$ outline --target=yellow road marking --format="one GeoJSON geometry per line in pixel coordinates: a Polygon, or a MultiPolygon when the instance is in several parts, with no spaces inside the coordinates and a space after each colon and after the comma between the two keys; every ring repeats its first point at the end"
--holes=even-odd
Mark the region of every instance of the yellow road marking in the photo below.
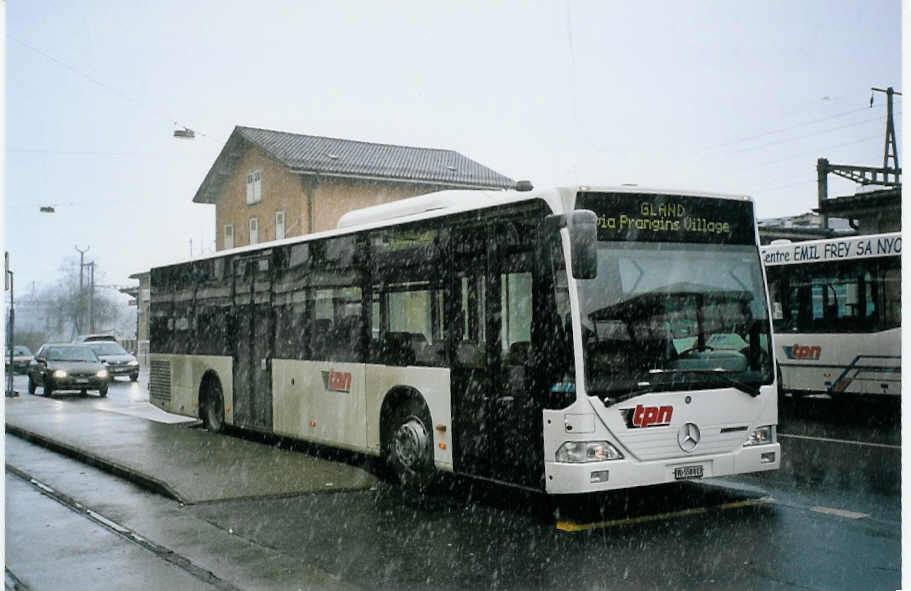
{"type": "Polygon", "coordinates": [[[628,518],[581,524],[566,520],[558,520],[555,527],[560,531],[575,532],[640,523],[707,513],[711,510],[723,510],[739,508],[774,502],[773,497],[761,497],[763,498],[731,502],[716,506],[692,508],[673,512],[668,512],[628,518]]]}
{"type": "Polygon", "coordinates": [[[870,514],[862,513],[839,509],[819,506],[810,507],[810,511],[825,514],[833,515],[850,519],[861,519],[870,517],[870,514]]]}

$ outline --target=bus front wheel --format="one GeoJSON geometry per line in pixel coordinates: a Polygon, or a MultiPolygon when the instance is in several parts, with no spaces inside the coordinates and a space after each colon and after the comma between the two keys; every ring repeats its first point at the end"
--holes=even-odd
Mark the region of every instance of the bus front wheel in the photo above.
{"type": "Polygon", "coordinates": [[[426,406],[414,400],[405,400],[394,412],[390,418],[384,448],[384,459],[403,487],[420,492],[426,491],[434,480],[433,448],[433,438],[429,413],[426,406]]]}
{"type": "Polygon", "coordinates": [[[205,381],[201,398],[200,407],[200,416],[206,429],[213,432],[221,432],[224,427],[224,402],[222,390],[219,380],[216,378],[210,378],[205,381]]]}

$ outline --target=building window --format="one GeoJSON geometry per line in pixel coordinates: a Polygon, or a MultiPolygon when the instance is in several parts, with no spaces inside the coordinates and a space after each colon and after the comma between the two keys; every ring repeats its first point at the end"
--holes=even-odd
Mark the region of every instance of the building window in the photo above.
{"type": "Polygon", "coordinates": [[[275,239],[278,240],[285,238],[285,211],[275,211],[275,239]]]}
{"type": "Polygon", "coordinates": [[[224,249],[230,249],[234,247],[234,228],[233,224],[226,224],[224,227],[224,232],[223,239],[224,249]]]}
{"type": "Polygon", "coordinates": [[[262,201],[262,175],[261,170],[257,169],[247,173],[246,194],[246,204],[252,204],[262,201]]]}
{"type": "Polygon", "coordinates": [[[258,236],[258,219],[255,217],[249,219],[249,238],[250,236],[249,244],[251,245],[259,243],[258,236]]]}

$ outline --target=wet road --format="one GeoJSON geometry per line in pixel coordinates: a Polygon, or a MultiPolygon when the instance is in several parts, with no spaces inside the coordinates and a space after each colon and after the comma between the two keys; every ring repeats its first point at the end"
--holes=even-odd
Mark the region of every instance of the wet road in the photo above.
{"type": "MultiPolygon", "coordinates": [[[[14,437],[7,435],[7,506],[7,568],[33,589],[58,589],[67,569],[49,558],[60,552],[66,555],[98,525],[70,508],[72,516],[34,519],[36,507],[54,500],[19,475],[27,475],[152,544],[145,547],[121,533],[110,548],[103,543],[83,544],[83,573],[97,560],[97,572],[140,572],[145,583],[159,588],[297,588],[302,581],[369,589],[568,588],[595,589],[897,589],[900,585],[900,498],[897,492],[899,425],[896,403],[874,403],[843,410],[826,398],[784,401],[780,429],[784,451],[797,458],[778,473],[599,495],[584,500],[553,499],[457,478],[442,478],[433,496],[416,496],[382,482],[366,491],[212,503],[184,506],[14,437]],[[39,578],[35,570],[40,563],[59,578],[39,578]],[[184,559],[175,563],[161,558],[170,554],[184,559]],[[57,533],[49,543],[48,527],[57,533]]],[[[158,411],[147,406],[147,393],[138,385],[118,381],[106,400],[61,396],[61,400],[94,406],[100,412],[120,412],[153,418],[158,411]]],[[[71,588],[128,588],[132,578],[106,577],[93,578],[94,584],[71,588]]]]}

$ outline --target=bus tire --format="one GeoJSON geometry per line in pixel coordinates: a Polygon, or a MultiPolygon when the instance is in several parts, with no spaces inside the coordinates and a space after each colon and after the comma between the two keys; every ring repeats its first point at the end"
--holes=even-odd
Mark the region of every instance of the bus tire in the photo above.
{"type": "Polygon", "coordinates": [[[225,421],[224,401],[222,389],[219,379],[213,375],[209,375],[204,378],[201,390],[199,410],[201,419],[205,428],[212,432],[218,433],[224,429],[225,421]]]}
{"type": "Polygon", "coordinates": [[[392,412],[385,426],[386,434],[384,438],[383,457],[387,467],[396,475],[398,481],[404,488],[424,493],[433,482],[435,474],[433,459],[433,435],[429,411],[423,401],[412,398],[406,398],[392,412]]]}

